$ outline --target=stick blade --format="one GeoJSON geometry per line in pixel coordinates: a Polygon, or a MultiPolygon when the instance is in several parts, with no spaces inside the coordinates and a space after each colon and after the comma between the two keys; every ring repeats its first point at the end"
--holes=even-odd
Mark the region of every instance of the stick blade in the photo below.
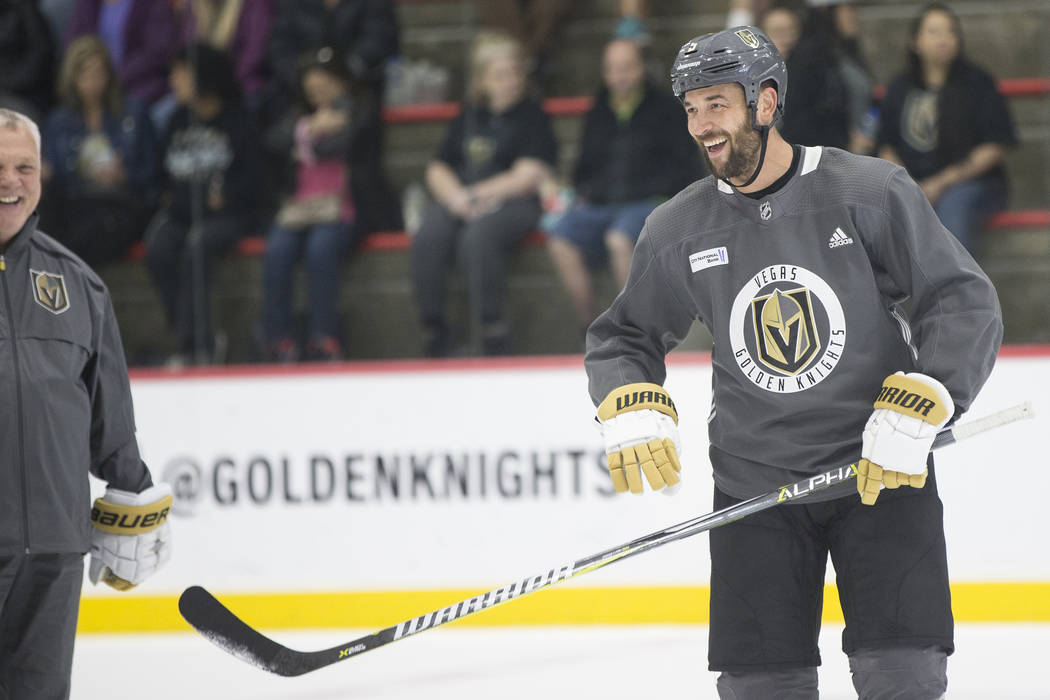
{"type": "Polygon", "coordinates": [[[179,599],[179,610],[186,621],[211,642],[228,653],[252,665],[282,676],[294,676],[306,671],[285,668],[281,662],[282,658],[293,652],[253,629],[235,615],[202,586],[192,586],[184,590],[179,599]]]}

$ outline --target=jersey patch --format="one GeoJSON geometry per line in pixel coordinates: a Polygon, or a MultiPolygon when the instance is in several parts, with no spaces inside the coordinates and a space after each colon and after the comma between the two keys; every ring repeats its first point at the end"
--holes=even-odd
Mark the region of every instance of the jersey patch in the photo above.
{"type": "Polygon", "coordinates": [[[772,214],[772,209],[770,201],[762,202],[759,208],[760,217],[763,221],[771,219],[772,214]]]}
{"type": "Polygon", "coordinates": [[[694,253],[689,256],[689,260],[692,272],[696,273],[704,269],[715,266],[728,264],[728,259],[727,248],[723,246],[694,253]]]}
{"type": "Polygon", "coordinates": [[[840,302],[831,287],[818,275],[797,265],[777,264],[759,270],[736,295],[730,315],[730,342],[738,368],[749,382],[767,391],[784,394],[807,390],[827,378],[836,367],[843,354],[846,338],[845,319],[840,302]]]}
{"type": "Polygon", "coordinates": [[[63,313],[71,307],[63,275],[44,271],[39,271],[30,269],[34,300],[44,308],[56,315],[63,313]]]}

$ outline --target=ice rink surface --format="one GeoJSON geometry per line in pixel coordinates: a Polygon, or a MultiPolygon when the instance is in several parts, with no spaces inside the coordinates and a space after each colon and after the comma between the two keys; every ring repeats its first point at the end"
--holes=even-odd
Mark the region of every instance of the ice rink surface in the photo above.
{"type": "MultiPolygon", "coordinates": [[[[551,627],[451,628],[430,631],[297,678],[279,678],[229,656],[195,634],[87,635],[78,638],[73,673],[73,700],[118,699],[149,696],[151,700],[270,699],[330,700],[380,698],[387,700],[531,700],[537,697],[563,699],[593,696],[608,700],[715,700],[714,675],[706,670],[707,628],[698,626],[551,627]]],[[[949,700],[1050,700],[1050,674],[1045,666],[1050,648],[1050,624],[966,624],[956,626],[957,651],[949,660],[949,700]]],[[[841,625],[825,625],[821,639],[821,699],[830,700],[854,698],[846,660],[839,650],[841,625]]],[[[293,649],[315,650],[334,646],[376,630],[327,630],[320,632],[277,632],[270,636],[293,649]]]]}

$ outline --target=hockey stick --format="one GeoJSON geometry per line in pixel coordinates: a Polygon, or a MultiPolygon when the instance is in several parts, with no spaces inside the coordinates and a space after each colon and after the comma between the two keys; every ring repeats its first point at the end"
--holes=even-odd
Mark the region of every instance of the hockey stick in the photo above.
{"type": "MultiPolygon", "coordinates": [[[[338,662],[412,635],[490,608],[671,542],[715,528],[784,502],[799,498],[849,480],[856,476],[856,464],[849,464],[799,481],[718,511],[689,520],[573,562],[567,562],[534,576],[529,576],[509,584],[326,650],[305,652],[289,649],[261,634],[236,616],[203,587],[193,586],[186,589],[179,598],[179,609],[184,618],[205,637],[227,652],[249,663],[281,676],[298,676],[338,662]]],[[[974,421],[942,430],[932,444],[935,449],[1002,425],[1032,416],[1031,404],[1027,402],[974,421]]]]}

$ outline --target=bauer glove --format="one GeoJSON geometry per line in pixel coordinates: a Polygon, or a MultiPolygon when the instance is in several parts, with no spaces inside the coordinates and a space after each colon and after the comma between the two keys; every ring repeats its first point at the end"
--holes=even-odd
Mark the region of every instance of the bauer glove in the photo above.
{"type": "Polygon", "coordinates": [[[874,505],[882,486],[895,489],[901,486],[923,488],[927,475],[927,457],[937,433],[953,416],[955,408],[949,392],[939,381],[921,373],[907,373],[898,372],[886,378],[874,404],[874,410],[864,429],[862,437],[862,458],[858,464],[857,485],[863,504],[874,505]]]}
{"type": "Polygon", "coordinates": [[[95,500],[91,513],[93,529],[90,555],[89,578],[94,585],[100,580],[120,591],[128,590],[149,577],[171,557],[170,532],[167,521],[173,502],[172,490],[168,484],[160,483],[137,494],[108,487],[103,497],[95,500]]]}
{"type": "Polygon", "coordinates": [[[645,476],[653,490],[678,484],[681,467],[678,456],[679,439],[677,426],[678,418],[674,405],[666,391],[658,385],[649,383],[635,383],[620,387],[609,393],[599,406],[597,416],[600,423],[612,482],[617,492],[641,493],[643,489],[641,474],[645,476]]]}

